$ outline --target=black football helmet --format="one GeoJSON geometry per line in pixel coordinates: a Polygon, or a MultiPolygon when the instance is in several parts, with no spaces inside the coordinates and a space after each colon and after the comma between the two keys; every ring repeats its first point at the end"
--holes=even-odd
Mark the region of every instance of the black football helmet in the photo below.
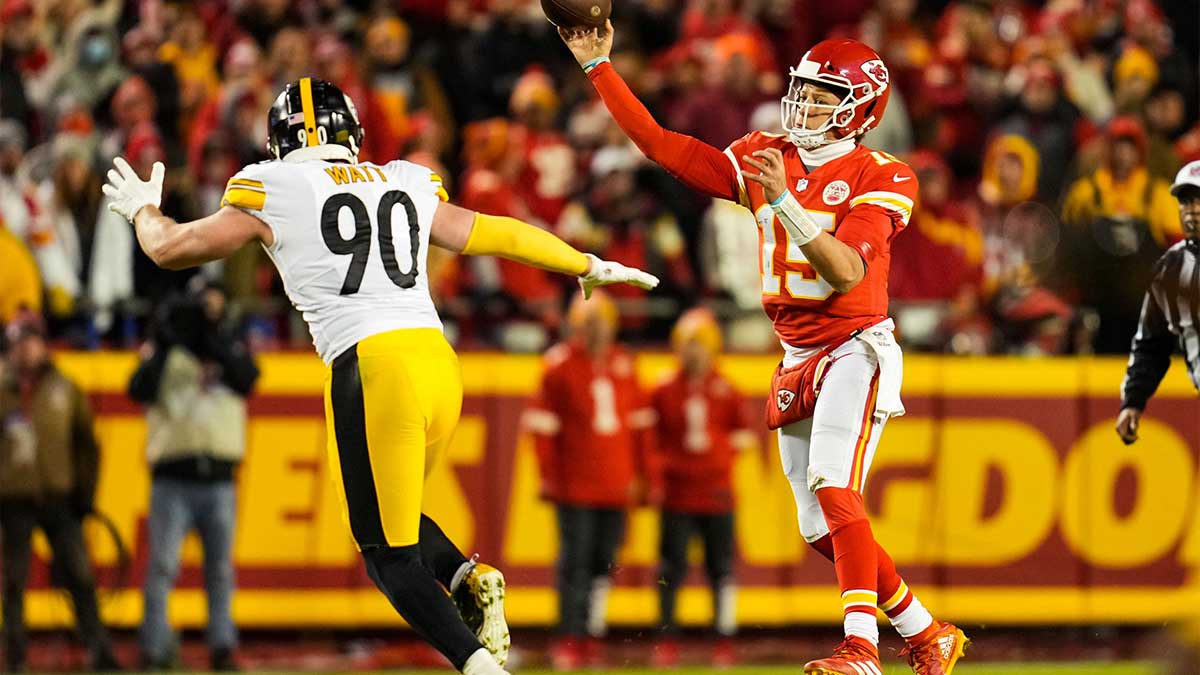
{"type": "Polygon", "coordinates": [[[305,77],[296,82],[289,83],[276,99],[268,114],[268,152],[273,159],[281,159],[294,150],[323,145],[341,145],[348,149],[353,157],[357,157],[364,134],[353,101],[333,84],[319,79],[305,77]]]}

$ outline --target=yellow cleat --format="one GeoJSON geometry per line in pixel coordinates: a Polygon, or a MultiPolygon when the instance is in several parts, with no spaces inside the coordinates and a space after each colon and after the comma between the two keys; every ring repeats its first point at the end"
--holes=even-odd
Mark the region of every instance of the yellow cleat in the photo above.
{"type": "Polygon", "coordinates": [[[484,564],[476,564],[465,576],[453,595],[454,600],[464,621],[501,667],[506,663],[511,645],[511,638],[504,612],[505,582],[504,576],[497,568],[484,564]]]}

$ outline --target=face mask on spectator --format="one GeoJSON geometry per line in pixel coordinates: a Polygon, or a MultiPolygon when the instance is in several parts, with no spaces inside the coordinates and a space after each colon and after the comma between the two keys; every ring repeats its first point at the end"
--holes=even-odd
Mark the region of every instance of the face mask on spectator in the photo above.
{"type": "Polygon", "coordinates": [[[103,65],[111,59],[113,52],[112,45],[104,36],[96,35],[88,38],[83,44],[81,52],[81,65],[88,67],[95,68],[103,65]]]}

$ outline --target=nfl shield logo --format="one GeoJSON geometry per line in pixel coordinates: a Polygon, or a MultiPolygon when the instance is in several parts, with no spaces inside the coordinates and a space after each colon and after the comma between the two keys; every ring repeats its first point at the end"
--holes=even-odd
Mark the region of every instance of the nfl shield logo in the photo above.
{"type": "Polygon", "coordinates": [[[802,192],[806,190],[809,184],[809,180],[806,178],[802,178],[797,181],[795,190],[798,192],[802,192]]]}

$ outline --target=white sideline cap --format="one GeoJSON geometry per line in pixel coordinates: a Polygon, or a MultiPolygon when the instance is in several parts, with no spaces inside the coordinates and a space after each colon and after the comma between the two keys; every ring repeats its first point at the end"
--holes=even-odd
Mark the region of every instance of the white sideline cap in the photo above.
{"type": "Polygon", "coordinates": [[[1192,186],[1200,188],[1200,159],[1189,163],[1182,167],[1177,174],[1175,180],[1170,189],[1172,195],[1178,197],[1178,193],[1183,187],[1192,186]]]}

